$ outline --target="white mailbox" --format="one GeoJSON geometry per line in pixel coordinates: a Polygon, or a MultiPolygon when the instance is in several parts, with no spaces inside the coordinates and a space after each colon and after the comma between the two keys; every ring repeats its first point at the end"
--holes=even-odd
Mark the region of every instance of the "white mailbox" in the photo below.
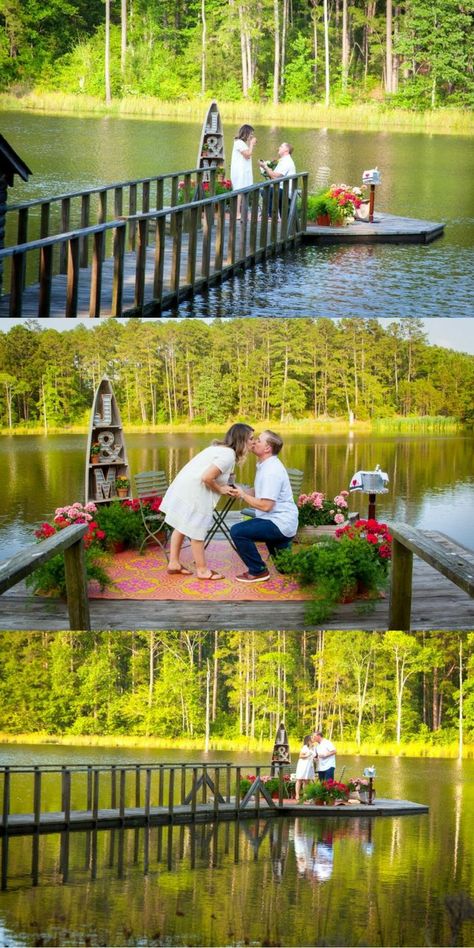
{"type": "Polygon", "coordinates": [[[377,185],[381,183],[381,174],[377,167],[373,168],[375,169],[365,170],[363,173],[362,180],[364,185],[377,185]]]}
{"type": "Polygon", "coordinates": [[[357,471],[351,479],[349,487],[350,492],[359,492],[371,494],[381,494],[389,492],[387,486],[389,479],[387,472],[382,472],[378,464],[374,471],[357,471]]]}

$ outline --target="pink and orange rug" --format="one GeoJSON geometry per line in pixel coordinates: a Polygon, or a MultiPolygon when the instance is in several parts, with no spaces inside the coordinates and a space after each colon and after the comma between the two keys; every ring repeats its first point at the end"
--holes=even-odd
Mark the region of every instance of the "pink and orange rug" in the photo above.
{"type": "MultiPolygon", "coordinates": [[[[148,547],[143,555],[130,551],[114,555],[106,565],[106,569],[112,581],[112,585],[102,592],[95,581],[89,584],[89,595],[91,599],[168,600],[184,601],[188,600],[221,601],[304,601],[311,597],[310,589],[301,589],[293,579],[278,573],[270,560],[267,565],[271,575],[269,580],[258,584],[248,585],[236,581],[235,577],[244,571],[244,565],[226,541],[217,540],[211,542],[207,550],[207,562],[210,567],[222,574],[225,578],[217,581],[202,581],[193,576],[168,575],[167,562],[163,553],[158,547],[148,547]]],[[[188,569],[193,569],[191,548],[183,549],[182,562],[188,569]]],[[[265,561],[268,557],[265,546],[261,551],[265,561]]]]}

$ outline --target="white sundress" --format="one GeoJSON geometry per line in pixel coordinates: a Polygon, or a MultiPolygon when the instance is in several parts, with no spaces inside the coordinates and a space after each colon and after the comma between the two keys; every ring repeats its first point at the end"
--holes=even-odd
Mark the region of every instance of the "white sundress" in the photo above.
{"type": "Polygon", "coordinates": [[[298,759],[296,770],[296,780],[311,780],[315,778],[314,765],[314,751],[306,745],[304,744],[301,749],[300,754],[308,751],[308,757],[298,759]]]}
{"type": "Polygon", "coordinates": [[[212,525],[213,511],[221,496],[214,492],[202,482],[202,474],[212,465],[217,466],[222,473],[215,480],[220,485],[226,484],[235,464],[235,453],[232,448],[221,445],[213,445],[200,452],[181,469],[166,492],[159,509],[166,513],[166,523],[191,539],[204,540],[208,531],[212,525]]]}
{"type": "Polygon", "coordinates": [[[234,141],[231,162],[230,177],[232,184],[232,188],[236,190],[248,187],[253,184],[252,158],[246,159],[241,152],[248,149],[248,144],[239,138],[234,141]]]}

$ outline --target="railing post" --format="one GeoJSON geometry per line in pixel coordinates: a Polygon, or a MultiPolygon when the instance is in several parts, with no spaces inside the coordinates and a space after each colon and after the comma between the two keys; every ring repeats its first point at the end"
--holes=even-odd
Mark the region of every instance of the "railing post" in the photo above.
{"type": "Polygon", "coordinates": [[[64,821],[68,826],[70,821],[71,799],[71,772],[66,767],[62,767],[62,792],[61,796],[62,800],[62,809],[64,813],[64,821]]]}
{"type": "Polygon", "coordinates": [[[5,766],[4,771],[3,799],[2,818],[3,830],[6,831],[9,822],[10,808],[10,799],[11,779],[10,766],[5,766]]]}
{"type": "Polygon", "coordinates": [[[136,256],[135,291],[134,300],[134,306],[140,309],[143,307],[144,299],[145,276],[147,243],[148,220],[141,218],[138,223],[138,244],[136,256]]]}
{"type": "Polygon", "coordinates": [[[86,807],[87,811],[92,811],[92,783],[93,777],[92,766],[88,764],[87,769],[87,779],[86,802],[86,807]]]}
{"type": "Polygon", "coordinates": [[[95,824],[97,822],[98,817],[99,801],[99,788],[100,772],[98,769],[94,769],[93,795],[92,810],[92,816],[95,824]]]}
{"type": "Polygon", "coordinates": [[[412,592],[413,553],[393,536],[392,547],[392,562],[390,592],[389,619],[388,630],[410,631],[412,592]]]}
{"type": "Polygon", "coordinates": [[[227,763],[226,768],[226,802],[230,804],[231,790],[231,765],[227,763]]]}
{"type": "Polygon", "coordinates": [[[289,196],[289,183],[288,179],[284,178],[283,181],[282,189],[280,189],[279,198],[282,192],[281,226],[281,239],[286,243],[288,236],[288,218],[289,196]]]}
{"type": "Polygon", "coordinates": [[[240,807],[241,792],[240,788],[241,776],[241,768],[237,766],[236,771],[236,779],[235,802],[235,806],[237,813],[240,807]]]}
{"type": "Polygon", "coordinates": [[[92,260],[89,315],[95,317],[100,317],[101,305],[102,271],[105,242],[105,235],[104,231],[100,231],[94,234],[93,256],[92,260]]]}
{"type": "MultiPolygon", "coordinates": [[[[81,200],[81,229],[89,228],[90,220],[90,194],[83,194],[81,200]]],[[[85,269],[88,265],[88,237],[86,236],[81,238],[80,245],[80,266],[85,269]]]]}
{"type": "Polygon", "coordinates": [[[114,229],[113,248],[114,267],[113,272],[112,302],[111,307],[111,316],[120,316],[122,312],[124,269],[125,239],[126,226],[124,225],[114,229]]]}
{"type": "Polygon", "coordinates": [[[126,779],[126,770],[122,767],[120,770],[119,793],[119,816],[123,824],[124,819],[125,801],[126,779]]]}
{"type": "Polygon", "coordinates": [[[35,830],[38,831],[40,826],[41,804],[41,780],[42,776],[41,771],[38,766],[35,766],[34,771],[34,820],[35,830]]]}
{"type": "Polygon", "coordinates": [[[52,273],[53,255],[53,245],[41,247],[39,258],[39,281],[40,285],[39,290],[38,317],[49,317],[51,302],[52,273]]]}
{"type": "Polygon", "coordinates": [[[135,805],[138,809],[140,807],[141,799],[141,779],[140,766],[141,765],[137,764],[135,770],[135,805]]]}
{"type": "Polygon", "coordinates": [[[219,801],[220,773],[220,769],[217,765],[214,770],[214,816],[217,820],[219,808],[219,801]]]}
{"type": "Polygon", "coordinates": [[[66,302],[66,317],[75,317],[77,314],[78,288],[79,284],[79,237],[73,237],[67,243],[68,248],[67,263],[67,279],[66,302]]]}
{"type": "MultiPolygon", "coordinates": [[[[256,798],[255,803],[256,803],[257,817],[258,817],[260,810],[260,785],[257,786],[256,798]]],[[[260,777],[261,767],[257,767],[256,770],[256,776],[259,780],[260,777]]]]}
{"type": "MultiPolygon", "coordinates": [[[[20,209],[18,217],[18,244],[28,243],[28,223],[29,209],[28,207],[20,209]]],[[[24,289],[26,282],[26,267],[24,267],[22,274],[22,289],[24,289]]]]}
{"type": "Polygon", "coordinates": [[[158,804],[160,807],[163,806],[164,800],[164,769],[162,764],[159,767],[158,792],[158,804]]]}
{"type": "Polygon", "coordinates": [[[176,293],[176,299],[178,300],[179,296],[181,257],[183,222],[184,211],[179,208],[171,213],[170,228],[172,231],[172,249],[170,279],[170,289],[176,293]]]}
{"type": "Polygon", "coordinates": [[[23,292],[25,273],[25,252],[20,252],[13,255],[11,262],[11,286],[9,312],[10,317],[21,317],[22,313],[23,296],[23,292]]]}
{"type": "Polygon", "coordinates": [[[150,818],[151,794],[151,769],[148,767],[145,772],[146,777],[145,782],[145,802],[144,806],[145,810],[145,817],[148,823],[150,818]]]}
{"type": "Polygon", "coordinates": [[[154,270],[153,293],[154,300],[159,306],[161,311],[164,281],[164,264],[165,260],[166,230],[166,217],[156,218],[155,229],[155,251],[154,270]]]}
{"type": "Polygon", "coordinates": [[[186,280],[192,289],[194,286],[196,271],[197,239],[198,223],[198,214],[201,211],[196,207],[192,207],[190,211],[188,250],[187,261],[187,273],[186,280]]]}
{"type": "Polygon", "coordinates": [[[70,629],[74,631],[87,631],[91,629],[85,561],[85,552],[83,538],[78,541],[64,551],[66,592],[70,629]]]}
{"type": "MultiPolygon", "coordinates": [[[[129,192],[129,202],[128,213],[131,218],[137,211],[137,187],[136,183],[130,185],[129,192]]],[[[136,231],[136,220],[129,220],[129,234],[128,245],[129,251],[135,251],[136,231]]]]}
{"type": "Polygon", "coordinates": [[[301,232],[305,232],[307,225],[307,210],[308,188],[308,176],[304,175],[302,178],[301,210],[300,227],[301,232]]]}
{"type": "Polygon", "coordinates": [[[111,774],[110,772],[111,780],[111,808],[116,810],[116,765],[112,764],[111,767],[111,774]]]}
{"type": "Polygon", "coordinates": [[[171,766],[169,776],[169,782],[168,805],[168,810],[171,820],[173,820],[174,804],[174,788],[175,768],[171,766]]]}
{"type": "Polygon", "coordinates": [[[191,812],[194,818],[196,813],[197,797],[197,793],[196,789],[198,777],[198,768],[193,766],[192,771],[192,785],[191,808],[191,812]]]}
{"type": "MultiPolygon", "coordinates": [[[[70,197],[64,197],[61,202],[61,232],[66,234],[70,229],[70,197]]],[[[59,252],[59,271],[62,275],[67,273],[67,260],[68,252],[67,243],[63,241],[60,245],[59,252]]]]}
{"type": "MultiPolygon", "coordinates": [[[[105,224],[107,220],[107,190],[102,190],[99,194],[98,224],[105,224]]],[[[105,232],[101,232],[103,239],[100,246],[101,262],[105,256],[106,245],[105,238],[105,232]]],[[[93,315],[99,315],[98,313],[93,315]]]]}

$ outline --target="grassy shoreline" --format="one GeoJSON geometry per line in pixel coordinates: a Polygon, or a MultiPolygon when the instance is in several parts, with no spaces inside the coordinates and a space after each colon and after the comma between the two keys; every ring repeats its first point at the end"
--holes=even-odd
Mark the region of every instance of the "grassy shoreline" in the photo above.
{"type": "MultiPolygon", "coordinates": [[[[38,733],[15,734],[0,732],[0,744],[9,745],[30,745],[45,746],[50,745],[80,747],[136,748],[145,749],[194,750],[200,753],[204,752],[204,738],[194,740],[183,738],[178,739],[124,735],[77,735],[73,734],[53,735],[42,732],[38,733]]],[[[362,742],[359,748],[355,742],[336,740],[339,755],[348,756],[436,758],[445,759],[455,759],[459,756],[457,742],[430,745],[422,741],[408,741],[399,745],[394,742],[376,743],[372,741],[362,742]]],[[[231,752],[267,753],[270,757],[273,746],[273,741],[247,738],[232,739],[215,737],[210,739],[210,751],[231,752]]],[[[474,759],[474,744],[464,744],[462,759],[474,759]]],[[[300,740],[290,740],[290,748],[293,754],[297,754],[300,747],[300,740]]]]}
{"type": "MultiPolygon", "coordinates": [[[[240,123],[243,105],[248,121],[264,125],[276,124],[297,127],[316,126],[362,130],[390,130],[408,132],[426,132],[444,134],[474,134],[474,113],[467,110],[448,107],[420,112],[404,109],[390,109],[377,102],[327,107],[320,103],[283,103],[276,105],[270,102],[254,102],[243,100],[229,102],[219,101],[219,108],[224,122],[240,123]]],[[[153,97],[126,97],[114,100],[108,107],[102,99],[90,96],[38,91],[26,94],[20,97],[6,93],[0,94],[0,109],[7,111],[40,111],[51,114],[66,113],[88,115],[106,115],[156,119],[169,119],[187,121],[196,121],[196,116],[203,117],[212,95],[187,100],[163,101],[153,97]]]]}
{"type": "MultiPolygon", "coordinates": [[[[255,429],[261,429],[265,426],[278,429],[283,434],[299,433],[311,435],[339,435],[351,432],[355,434],[401,433],[412,434],[422,433],[426,434],[453,433],[468,429],[457,418],[434,416],[420,417],[405,417],[397,416],[392,418],[357,421],[352,424],[342,418],[316,420],[309,418],[283,422],[273,419],[246,419],[255,429]]],[[[226,423],[195,424],[185,420],[170,424],[141,425],[135,424],[123,425],[124,432],[128,434],[138,433],[197,434],[203,433],[220,434],[233,420],[229,419],[226,423]]],[[[59,427],[49,427],[47,433],[40,424],[34,427],[20,426],[13,428],[0,427],[0,436],[45,436],[64,434],[88,434],[88,423],[59,427]]]]}

